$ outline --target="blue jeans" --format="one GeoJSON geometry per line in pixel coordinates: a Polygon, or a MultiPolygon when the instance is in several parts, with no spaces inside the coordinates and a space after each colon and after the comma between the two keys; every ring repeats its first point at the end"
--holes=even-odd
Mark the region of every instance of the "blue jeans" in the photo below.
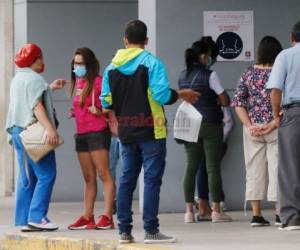
{"type": "Polygon", "coordinates": [[[16,200],[15,223],[16,226],[23,226],[28,224],[28,222],[40,223],[43,218],[47,219],[47,214],[54,184],[56,176],[56,170],[55,153],[52,151],[37,163],[33,162],[25,153],[19,134],[23,129],[15,126],[12,130],[12,139],[14,148],[16,149],[19,166],[19,172],[17,184],[16,200]],[[27,161],[27,168],[25,162],[25,161],[27,161]]]}
{"type": "Polygon", "coordinates": [[[119,224],[119,230],[120,234],[124,232],[126,233],[130,233],[132,229],[132,203],[133,195],[142,166],[144,167],[144,195],[143,214],[144,228],[146,232],[154,233],[158,231],[159,225],[158,214],[159,206],[160,188],[162,183],[162,179],[165,167],[166,147],[166,142],[165,138],[160,140],[153,140],[145,142],[125,144],[122,144],[122,161],[120,181],[117,196],[117,207],[122,208],[117,210],[117,215],[119,224]]]}
{"type": "Polygon", "coordinates": [[[110,167],[111,174],[114,180],[116,180],[116,171],[119,160],[122,160],[120,159],[121,151],[121,146],[120,141],[118,137],[111,137],[111,142],[110,149],[109,153],[110,167]]]}

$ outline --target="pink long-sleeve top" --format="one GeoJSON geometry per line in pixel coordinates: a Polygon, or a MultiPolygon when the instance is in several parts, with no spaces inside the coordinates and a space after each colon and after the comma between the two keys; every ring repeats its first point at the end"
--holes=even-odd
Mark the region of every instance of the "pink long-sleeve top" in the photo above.
{"type": "Polygon", "coordinates": [[[73,100],[73,106],[76,124],[77,134],[83,134],[102,131],[107,128],[107,123],[103,115],[98,116],[93,114],[88,110],[90,106],[92,106],[93,99],[92,96],[94,93],[94,99],[95,105],[98,109],[102,109],[101,103],[99,97],[101,93],[102,81],[102,76],[97,76],[94,82],[94,89],[87,97],[83,106],[84,107],[80,107],[80,96],[85,86],[86,82],[84,79],[78,78],[76,81],[76,94],[73,100]]]}

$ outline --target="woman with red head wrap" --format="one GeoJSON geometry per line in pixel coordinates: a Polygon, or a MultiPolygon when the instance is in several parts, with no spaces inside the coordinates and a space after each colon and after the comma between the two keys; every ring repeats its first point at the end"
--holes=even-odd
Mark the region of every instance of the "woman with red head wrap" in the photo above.
{"type": "Polygon", "coordinates": [[[65,80],[59,79],[48,85],[44,79],[40,74],[44,71],[44,64],[42,50],[35,44],[27,44],[18,51],[15,57],[15,63],[18,68],[16,74],[12,80],[11,84],[9,110],[7,116],[6,127],[7,131],[11,136],[11,142],[16,150],[19,166],[19,173],[17,186],[15,222],[15,226],[22,226],[22,231],[51,230],[56,230],[59,228],[47,218],[47,214],[56,175],[56,165],[54,152],[51,152],[37,163],[33,162],[26,154],[19,135],[24,129],[36,119],[46,128],[48,143],[54,145],[58,143],[58,134],[55,125],[51,95],[51,90],[61,89],[65,85],[65,80]]]}

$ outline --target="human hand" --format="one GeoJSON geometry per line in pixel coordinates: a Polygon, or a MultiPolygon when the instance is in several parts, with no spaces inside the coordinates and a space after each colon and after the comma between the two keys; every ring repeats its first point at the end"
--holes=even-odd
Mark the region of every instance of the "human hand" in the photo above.
{"type": "Polygon", "coordinates": [[[183,90],[178,90],[177,93],[178,93],[178,97],[189,103],[194,103],[198,100],[201,95],[200,93],[195,91],[191,89],[181,89],[183,90]]]}
{"type": "Polygon", "coordinates": [[[118,122],[115,114],[113,111],[108,114],[108,122],[107,120],[112,136],[118,136],[118,122]]]}
{"type": "Polygon", "coordinates": [[[266,135],[270,133],[275,129],[276,129],[276,124],[275,126],[274,122],[269,122],[271,123],[266,124],[264,128],[261,132],[261,135],[266,135]]]}
{"type": "Polygon", "coordinates": [[[74,108],[69,108],[68,110],[68,114],[67,118],[70,119],[75,117],[75,113],[74,108]]]}
{"type": "Polygon", "coordinates": [[[270,123],[266,124],[265,127],[262,132],[262,135],[266,135],[272,132],[274,129],[279,128],[281,118],[280,117],[276,117],[278,118],[273,119],[270,123]]]}
{"type": "Polygon", "coordinates": [[[279,128],[281,120],[283,116],[283,112],[280,112],[279,116],[275,118],[274,118],[272,122],[273,122],[275,127],[278,128],[279,128]]]}
{"type": "Polygon", "coordinates": [[[102,114],[101,110],[94,106],[90,106],[88,109],[89,112],[97,116],[100,116],[102,114]]]}
{"type": "Polygon", "coordinates": [[[48,129],[46,130],[47,136],[46,134],[47,142],[47,143],[54,146],[58,144],[59,142],[59,136],[56,130],[52,128],[53,129],[48,129]]]}
{"type": "Polygon", "coordinates": [[[102,113],[106,115],[111,114],[109,113],[113,112],[112,109],[108,109],[102,108],[102,113]]]}
{"type": "Polygon", "coordinates": [[[248,131],[249,132],[251,136],[257,137],[261,136],[265,128],[265,126],[259,127],[255,125],[251,125],[253,124],[250,125],[247,127],[248,131]]]}
{"type": "Polygon", "coordinates": [[[66,80],[62,79],[58,79],[54,81],[50,84],[50,87],[53,91],[62,89],[65,85],[67,82],[66,80]]]}

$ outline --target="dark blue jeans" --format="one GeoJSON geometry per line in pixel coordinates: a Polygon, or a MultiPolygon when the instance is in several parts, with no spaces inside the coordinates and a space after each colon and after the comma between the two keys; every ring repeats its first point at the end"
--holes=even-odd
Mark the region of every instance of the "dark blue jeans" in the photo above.
{"type": "Polygon", "coordinates": [[[144,195],[143,214],[144,228],[146,232],[154,233],[158,231],[159,226],[158,213],[159,208],[160,188],[162,183],[162,179],[165,167],[166,147],[166,139],[161,139],[159,140],[153,140],[145,142],[122,144],[121,148],[122,158],[121,173],[117,195],[117,206],[118,208],[117,213],[119,230],[120,234],[125,232],[130,233],[132,229],[132,203],[133,195],[142,166],[144,169],[144,195]]]}
{"type": "MultiPolygon", "coordinates": [[[[120,141],[118,137],[111,137],[111,142],[109,154],[110,168],[111,174],[115,182],[116,180],[116,175],[118,162],[120,162],[121,161],[120,156],[121,152],[120,141]]],[[[118,164],[121,165],[121,163],[118,164]]]]}

